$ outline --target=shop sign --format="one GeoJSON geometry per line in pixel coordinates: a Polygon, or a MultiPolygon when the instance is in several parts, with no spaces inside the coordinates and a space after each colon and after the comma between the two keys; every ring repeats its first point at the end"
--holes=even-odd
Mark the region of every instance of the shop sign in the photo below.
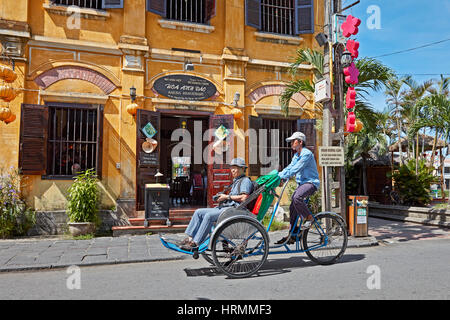
{"type": "Polygon", "coordinates": [[[208,99],[216,94],[217,90],[216,86],[211,82],[203,78],[184,74],[175,74],[161,77],[154,82],[153,89],[156,93],[169,98],[179,100],[196,100],[196,101],[208,99]]]}
{"type": "Polygon", "coordinates": [[[344,166],[345,163],[344,158],[344,148],[342,147],[338,147],[322,146],[320,147],[319,148],[319,165],[323,167],[323,166],[328,167],[328,166],[333,167],[339,167],[344,166]]]}

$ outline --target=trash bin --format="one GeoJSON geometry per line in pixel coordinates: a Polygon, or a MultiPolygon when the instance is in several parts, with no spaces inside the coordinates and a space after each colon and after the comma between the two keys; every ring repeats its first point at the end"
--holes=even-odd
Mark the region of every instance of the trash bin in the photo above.
{"type": "Polygon", "coordinates": [[[348,218],[349,234],[352,236],[359,237],[368,236],[368,196],[348,196],[350,203],[348,210],[348,214],[349,212],[348,218]]]}
{"type": "Polygon", "coordinates": [[[166,224],[170,226],[169,213],[170,186],[166,184],[155,183],[153,184],[145,184],[145,215],[144,226],[147,227],[148,225],[148,220],[157,220],[166,219],[166,224]]]}

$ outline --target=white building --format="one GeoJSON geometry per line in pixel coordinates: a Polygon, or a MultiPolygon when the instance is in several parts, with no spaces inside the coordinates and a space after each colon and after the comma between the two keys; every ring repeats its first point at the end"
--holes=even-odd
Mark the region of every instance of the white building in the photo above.
{"type": "Polygon", "coordinates": [[[444,179],[446,190],[450,190],[450,158],[448,157],[447,157],[444,162],[444,179]]]}

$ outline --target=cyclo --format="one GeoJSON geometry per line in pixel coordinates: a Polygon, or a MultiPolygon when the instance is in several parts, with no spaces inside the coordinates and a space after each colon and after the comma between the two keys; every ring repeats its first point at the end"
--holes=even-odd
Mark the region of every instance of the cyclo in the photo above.
{"type": "MultiPolygon", "coordinates": [[[[313,215],[313,222],[307,227],[298,228],[295,234],[292,230],[289,235],[295,237],[295,250],[287,244],[289,236],[285,243],[269,246],[269,231],[280,203],[283,194],[289,181],[283,184],[280,195],[275,193],[275,188],[281,184],[276,169],[267,175],[261,176],[255,182],[256,187],[249,197],[237,207],[228,209],[222,212],[211,232],[210,236],[193,251],[186,251],[181,249],[176,241],[169,236],[160,234],[160,239],[164,246],[172,250],[192,255],[196,260],[200,255],[226,275],[232,278],[241,278],[248,277],[254,274],[263,266],[269,254],[296,253],[306,253],[311,260],[322,265],[329,265],[338,261],[343,255],[347,246],[348,236],[345,222],[341,216],[333,212],[321,212],[313,215]],[[269,224],[266,229],[261,222],[276,196],[278,199],[273,208],[269,224]],[[247,204],[258,198],[260,205],[256,215],[247,209],[247,204]]],[[[294,222],[302,226],[302,217],[294,222]]]]}

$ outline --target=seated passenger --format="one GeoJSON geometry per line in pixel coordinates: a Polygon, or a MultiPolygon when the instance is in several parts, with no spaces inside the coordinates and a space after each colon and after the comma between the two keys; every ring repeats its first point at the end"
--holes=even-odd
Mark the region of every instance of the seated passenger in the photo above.
{"type": "Polygon", "coordinates": [[[185,232],[189,236],[182,241],[180,248],[187,251],[191,251],[204,241],[207,237],[214,223],[215,223],[222,212],[230,207],[237,207],[242,202],[246,200],[253,190],[253,185],[250,179],[244,174],[247,167],[244,159],[240,158],[234,158],[231,162],[231,172],[233,179],[233,183],[226,189],[230,192],[227,194],[224,193],[219,195],[217,200],[219,203],[218,207],[197,209],[194,213],[192,218],[185,232]]]}

